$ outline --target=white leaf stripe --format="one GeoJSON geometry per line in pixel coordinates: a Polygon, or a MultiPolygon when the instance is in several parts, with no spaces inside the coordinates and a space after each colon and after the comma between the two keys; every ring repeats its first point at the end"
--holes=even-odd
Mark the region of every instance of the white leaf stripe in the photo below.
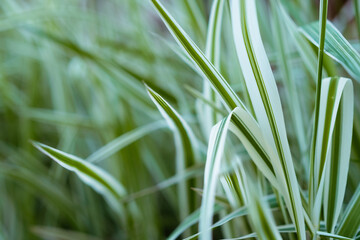
{"type": "MultiPolygon", "coordinates": [[[[160,95],[150,88],[151,87],[146,86],[149,95],[152,100],[162,115],[166,120],[169,126],[174,133],[176,150],[176,169],[178,174],[183,174],[186,168],[191,166],[195,163],[197,159],[196,154],[196,147],[197,143],[195,137],[190,128],[183,118],[178,114],[176,110],[165,101],[160,95]]],[[[193,205],[195,202],[196,196],[194,192],[190,191],[190,187],[195,185],[194,179],[186,181],[185,179],[179,183],[178,187],[179,207],[180,218],[183,219],[189,214],[191,210],[194,210],[195,206],[193,205]]]]}
{"type": "Polygon", "coordinates": [[[37,142],[33,142],[33,145],[43,153],[51,158],[67,170],[75,172],[83,182],[87,184],[91,187],[96,191],[103,195],[113,209],[119,214],[122,221],[125,221],[124,211],[123,207],[120,203],[120,200],[125,196],[126,192],[125,188],[114,178],[102,169],[75,156],[65,153],[61,151],[37,142]]]}
{"type": "Polygon", "coordinates": [[[215,68],[212,63],[208,60],[197,46],[193,42],[190,38],[171,16],[163,6],[158,0],[151,0],[152,3],[171,33],[179,44],[187,53],[195,64],[203,74],[211,83],[213,87],[216,91],[221,96],[223,101],[225,105],[229,111],[233,110],[236,106],[241,106],[245,109],[245,106],[239,98],[231,88],[227,82],[222,76],[215,68]]]}
{"type": "Polygon", "coordinates": [[[315,185],[317,193],[314,209],[315,220],[318,221],[320,212],[319,207],[321,196],[324,195],[324,209],[326,226],[329,232],[334,232],[336,222],[340,213],[345,193],[350,157],[353,120],[353,88],[352,83],[349,79],[343,78],[327,78],[322,80],[323,84],[321,91],[320,107],[319,112],[319,124],[317,137],[315,165],[315,185]],[[326,186],[323,191],[323,185],[326,186]]]}
{"type": "Polygon", "coordinates": [[[222,157],[224,150],[227,131],[231,118],[231,113],[230,115],[212,128],[209,141],[208,148],[204,177],[204,190],[200,212],[200,219],[199,223],[200,239],[211,239],[212,233],[211,235],[210,227],[212,222],[213,208],[217,183],[220,170],[222,157]]]}
{"type": "Polygon", "coordinates": [[[34,142],[34,146],[42,152],[54,160],[62,166],[67,169],[73,171],[78,174],[83,174],[97,182],[103,187],[109,191],[117,200],[124,196],[126,192],[124,188],[116,180],[103,170],[90,163],[86,162],[78,157],[68,154],[54,148],[45,145],[40,143],[34,142]]]}
{"type": "Polygon", "coordinates": [[[275,174],[270,158],[268,154],[264,148],[264,146],[266,146],[264,142],[266,140],[261,140],[262,138],[261,134],[259,129],[257,136],[255,136],[257,131],[256,132],[256,128],[259,128],[254,119],[250,118],[244,111],[239,108],[237,108],[232,117],[232,123],[236,126],[237,130],[241,132],[248,141],[249,141],[256,152],[264,162],[271,173],[275,174]],[[259,141],[263,141],[262,143],[259,141]]]}
{"type": "MultiPolygon", "coordinates": [[[[152,0],[152,2],[172,34],[181,47],[182,46],[194,61],[194,62],[203,72],[219,94],[223,97],[223,100],[228,108],[232,110],[238,106],[242,107],[244,110],[242,114],[245,114],[248,122],[255,122],[253,125],[257,125],[255,121],[246,109],[244,105],[231,89],[227,83],[223,78],[216,70],[210,62],[208,61],[197,47],[164,8],[161,3],[156,0],[152,0]]],[[[251,138],[247,140],[251,144],[255,144],[255,149],[261,149],[260,156],[265,156],[263,149],[258,139],[251,138]]],[[[263,167],[262,169],[265,175],[271,179],[273,179],[271,171],[268,171],[268,167],[263,167]]],[[[253,137],[250,131],[243,131],[247,132],[246,137],[253,137]]],[[[244,126],[236,126],[245,129],[244,126]]],[[[271,182],[276,185],[275,181],[271,182]]],[[[242,124],[241,120],[238,124],[242,124]]],[[[266,161],[270,163],[270,160],[266,161]]],[[[260,160],[264,161],[263,159],[260,160]]]]}
{"type": "MultiPolygon", "coordinates": [[[[326,37],[325,42],[325,52],[331,57],[340,63],[349,73],[353,77],[358,81],[360,81],[360,55],[336,28],[330,21],[327,21],[326,37]]],[[[319,31],[319,26],[318,22],[314,22],[301,28],[301,32],[314,44],[318,47],[319,31]]]]}
{"type": "Polygon", "coordinates": [[[161,113],[164,117],[172,130],[178,131],[181,136],[182,147],[184,148],[185,154],[184,158],[187,160],[186,164],[189,166],[195,163],[196,159],[195,155],[195,151],[194,149],[197,144],[196,143],[195,137],[189,126],[176,110],[171,106],[157,93],[149,87],[147,85],[147,88],[149,95],[158,108],[161,113]]]}
{"type": "MultiPolygon", "coordinates": [[[[249,139],[250,136],[244,137],[245,135],[249,134],[253,135],[250,139],[257,139],[253,134],[256,130],[256,122],[251,118],[246,119],[246,111],[240,108],[235,108],[229,115],[229,116],[214,126],[211,132],[208,148],[204,179],[204,189],[203,200],[201,206],[200,222],[199,226],[200,236],[201,239],[211,239],[211,231],[210,233],[211,219],[213,208],[216,185],[218,180],[218,176],[220,169],[220,165],[228,129],[231,129],[230,126],[233,121],[237,123],[241,122],[241,128],[232,129],[234,133],[244,145],[249,152],[250,156],[254,156],[254,149],[251,145],[262,146],[259,144],[247,144],[243,139],[249,139]],[[251,132],[248,128],[248,126],[252,127],[251,132]]],[[[260,159],[257,157],[253,158],[255,163],[263,173],[275,186],[277,186],[275,177],[273,173],[271,164],[267,165],[258,159],[269,161],[267,155],[262,148],[257,148],[255,151],[260,151],[256,154],[262,154],[260,159]]],[[[259,137],[261,131],[257,131],[259,137]]]]}
{"type": "Polygon", "coordinates": [[[275,82],[264,48],[262,44],[257,22],[255,1],[243,1],[232,0],[232,15],[233,33],[239,60],[246,82],[249,92],[260,127],[263,132],[264,136],[268,138],[269,142],[276,151],[281,165],[280,169],[276,168],[277,176],[281,182],[285,185],[286,192],[281,192],[286,196],[285,200],[289,208],[292,217],[297,227],[298,234],[301,239],[305,239],[305,227],[297,181],[291,158],[290,148],[288,144],[282,110],[279,95],[277,91],[275,82]],[[237,32],[240,28],[241,33],[237,32]]]}

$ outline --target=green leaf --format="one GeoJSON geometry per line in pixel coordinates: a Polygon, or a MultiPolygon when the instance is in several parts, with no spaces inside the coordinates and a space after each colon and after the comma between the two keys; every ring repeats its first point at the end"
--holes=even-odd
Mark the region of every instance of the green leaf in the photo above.
{"type": "MultiPolygon", "coordinates": [[[[196,163],[197,159],[196,153],[197,147],[196,148],[197,143],[194,135],[191,129],[185,121],[175,109],[171,106],[157,93],[149,87],[147,85],[147,90],[150,97],[157,107],[160,112],[167,122],[170,128],[174,132],[176,151],[176,166],[177,174],[184,174],[186,168],[191,166],[196,163]]],[[[190,198],[189,193],[190,187],[196,187],[188,185],[194,183],[184,181],[180,182],[178,187],[179,205],[179,212],[182,220],[188,215],[192,207],[194,195],[193,193],[190,198]]]]}
{"type": "Polygon", "coordinates": [[[274,166],[273,163],[276,158],[276,153],[269,148],[269,144],[264,137],[258,124],[245,110],[240,108],[236,108],[232,113],[232,117],[231,122],[229,128],[232,132],[240,141],[244,146],[251,158],[259,169],[275,188],[279,187],[275,174],[274,166]]]}
{"type": "Polygon", "coordinates": [[[163,6],[158,0],[150,0],[173,36],[178,43],[184,50],[186,52],[202,74],[209,80],[212,86],[221,97],[222,101],[229,111],[233,110],[236,106],[241,106],[245,108],[244,104],[242,102],[221,74],[217,71],[213,65],[205,56],[185,32],[167,11],[163,6]]]}
{"type": "Polygon", "coordinates": [[[126,193],[126,191],[122,185],[114,178],[102,169],[75,156],[68,154],[56,149],[40,143],[34,142],[33,143],[34,146],[43,153],[51,158],[64,168],[68,170],[76,173],[82,181],[91,187],[96,191],[101,194],[118,213],[121,213],[121,207],[119,203],[120,199],[124,197],[126,193]]]}
{"type": "MultiPolygon", "coordinates": [[[[326,35],[325,44],[325,53],[341,64],[352,77],[358,81],[360,81],[360,55],[354,48],[345,38],[335,26],[329,21],[327,21],[326,35]]],[[[310,24],[306,25],[301,28],[301,32],[314,44],[319,47],[318,38],[319,40],[319,26],[318,21],[310,24]]]]}
{"type": "MultiPolygon", "coordinates": [[[[273,173],[273,168],[268,154],[267,143],[266,145],[261,132],[255,130],[255,134],[252,133],[253,128],[258,129],[257,123],[250,114],[236,94],[233,91],[225,80],[187,35],[184,31],[170,15],[165,9],[160,2],[156,0],[151,1],[168,28],[178,43],[187,53],[199,69],[207,78],[211,83],[215,91],[221,96],[224,103],[228,110],[230,111],[238,106],[242,108],[240,118],[237,117],[232,120],[235,124],[233,131],[237,131],[241,139],[242,143],[247,145],[248,150],[252,155],[256,165],[261,169],[263,173],[271,182],[274,186],[278,186],[273,173]]],[[[274,155],[271,156],[276,159],[274,155]]]]}
{"type": "Polygon", "coordinates": [[[314,168],[315,198],[314,205],[312,210],[313,214],[313,221],[318,222],[320,217],[321,201],[323,196],[324,206],[325,220],[328,232],[333,232],[342,207],[346,186],[349,165],[351,146],[353,119],[353,88],[352,83],[349,79],[343,78],[327,78],[322,80],[323,82],[321,92],[318,129],[316,143],[314,168]]]}
{"type": "Polygon", "coordinates": [[[208,147],[207,157],[206,161],[204,177],[204,189],[200,211],[200,219],[199,223],[200,239],[212,239],[210,227],[212,223],[213,208],[215,200],[216,188],[221,167],[221,162],[223,155],[227,133],[232,115],[231,113],[229,116],[214,126],[211,131],[210,136],[208,147]]]}
{"type": "Polygon", "coordinates": [[[289,145],[287,138],[284,119],[279,95],[276,84],[261,38],[259,30],[255,1],[242,0],[242,1],[233,0],[231,3],[231,12],[234,42],[235,42],[238,57],[248,90],[261,131],[269,144],[269,148],[273,149],[276,153],[277,157],[273,158],[274,169],[280,186],[280,192],[283,194],[291,216],[297,228],[298,237],[305,240],[305,228],[304,219],[298,184],[296,177],[289,145]]]}

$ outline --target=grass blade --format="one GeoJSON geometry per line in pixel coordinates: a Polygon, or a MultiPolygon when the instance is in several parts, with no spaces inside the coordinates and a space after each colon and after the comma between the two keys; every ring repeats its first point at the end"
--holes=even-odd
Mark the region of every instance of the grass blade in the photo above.
{"type": "Polygon", "coordinates": [[[184,50],[189,56],[194,63],[200,71],[210,82],[212,86],[221,97],[222,100],[229,112],[238,106],[242,106],[245,110],[245,106],[227,82],[219,72],[215,68],[213,65],[205,56],[185,32],[167,11],[163,6],[158,0],[150,0],[173,36],[178,43],[184,50]]]}
{"type": "Polygon", "coordinates": [[[34,146],[43,153],[48,156],[55,161],[64,168],[68,170],[76,173],[82,181],[104,196],[111,206],[119,213],[121,213],[121,209],[119,204],[119,200],[126,194],[126,190],[124,188],[119,182],[106,172],[102,169],[75,156],[68,154],[56,149],[40,143],[34,142],[33,143],[34,146]]]}
{"type": "Polygon", "coordinates": [[[212,223],[213,207],[215,198],[216,188],[221,167],[221,162],[225,146],[225,142],[232,114],[231,114],[213,127],[211,131],[209,140],[207,156],[205,168],[204,181],[204,189],[200,211],[200,221],[199,223],[200,239],[212,239],[210,227],[212,223]]]}
{"type": "MultiPolygon", "coordinates": [[[[190,128],[183,118],[177,113],[175,109],[168,104],[160,95],[153,90],[147,86],[147,90],[150,97],[157,107],[160,112],[167,122],[171,130],[174,132],[176,150],[176,166],[177,174],[183,174],[186,168],[191,166],[196,163],[197,159],[196,155],[196,145],[197,145],[195,137],[190,128]]],[[[179,183],[178,191],[179,199],[179,208],[180,218],[183,219],[190,213],[191,209],[194,209],[193,201],[195,196],[191,191],[189,195],[190,187],[196,187],[194,186],[189,186],[189,184],[194,184],[191,182],[186,182],[185,180],[179,183]]]]}
{"type": "Polygon", "coordinates": [[[312,211],[315,223],[318,223],[320,217],[321,199],[324,194],[324,209],[326,226],[329,232],[333,232],[341,209],[345,192],[349,165],[351,146],[353,119],[353,89],[351,81],[345,78],[327,78],[323,80],[321,92],[318,128],[316,143],[314,172],[315,194],[316,192],[314,204],[312,211]]]}
{"type": "Polygon", "coordinates": [[[282,193],[285,197],[285,201],[297,228],[298,237],[305,240],[305,226],[299,190],[286,133],[285,125],[279,95],[275,81],[260,35],[255,2],[246,0],[240,1],[232,0],[231,11],[234,41],[235,41],[237,53],[239,60],[254,109],[256,116],[259,121],[259,125],[264,136],[270,144],[270,148],[274,149],[277,155],[274,159],[280,167],[274,167],[278,180],[285,189],[282,193]]]}
{"type": "MultiPolygon", "coordinates": [[[[335,26],[329,21],[327,21],[326,34],[325,45],[324,47],[325,53],[341,64],[352,77],[358,81],[360,81],[360,55],[354,48],[345,38],[335,26]]],[[[314,45],[319,46],[318,40],[319,36],[319,27],[317,22],[301,27],[301,31],[314,45]]]]}

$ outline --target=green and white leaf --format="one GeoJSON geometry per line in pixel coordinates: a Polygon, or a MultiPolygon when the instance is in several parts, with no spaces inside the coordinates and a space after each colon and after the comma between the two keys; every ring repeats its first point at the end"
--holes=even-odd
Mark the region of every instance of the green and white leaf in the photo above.
{"type": "Polygon", "coordinates": [[[207,156],[205,168],[204,179],[204,189],[200,211],[200,219],[199,223],[200,239],[212,239],[212,234],[210,228],[212,221],[213,209],[215,200],[216,188],[217,184],[219,180],[219,175],[221,167],[221,162],[223,155],[227,133],[228,129],[232,115],[231,113],[227,118],[224,119],[213,127],[211,131],[209,140],[207,156]]]}
{"type": "Polygon", "coordinates": [[[201,73],[208,79],[212,86],[215,91],[220,95],[223,102],[226,108],[230,111],[239,106],[245,107],[242,102],[221,74],[215,68],[212,63],[208,60],[204,54],[195,44],[180,26],[173,18],[164,7],[158,0],[150,0],[167,27],[177,42],[189,56],[201,73]]]}
{"type": "Polygon", "coordinates": [[[120,201],[125,195],[126,191],[122,185],[114,178],[104,170],[96,166],[77,157],[48,146],[37,142],[33,142],[34,146],[43,153],[48,156],[55,161],[64,168],[68,170],[76,173],[82,181],[91,187],[96,191],[100,193],[118,213],[122,212],[121,208],[120,201]]]}
{"type": "MultiPolygon", "coordinates": [[[[360,55],[349,42],[345,38],[335,26],[329,21],[327,21],[326,35],[325,42],[325,47],[324,49],[327,55],[331,57],[342,65],[352,77],[358,81],[360,81],[360,55]]],[[[315,22],[301,27],[301,31],[314,45],[319,46],[318,40],[319,38],[319,22],[315,22]]]]}
{"type": "Polygon", "coordinates": [[[320,217],[320,208],[323,195],[325,220],[328,232],[333,232],[342,207],[346,187],[350,156],[353,120],[353,89],[351,79],[341,78],[327,78],[322,80],[322,85],[320,101],[319,118],[319,122],[316,143],[315,155],[314,178],[316,193],[313,212],[314,221],[318,222],[320,217]]]}
{"type": "Polygon", "coordinates": [[[278,165],[274,167],[276,176],[292,218],[297,228],[298,237],[305,240],[305,226],[298,184],[296,177],[289,145],[287,138],[283,114],[279,95],[276,84],[261,38],[259,30],[255,1],[241,0],[243,1],[231,0],[231,13],[234,39],[236,46],[237,54],[255,112],[261,130],[268,143],[270,148],[276,151],[277,156],[272,163],[278,165]]]}
{"type": "MultiPolygon", "coordinates": [[[[186,122],[175,109],[171,106],[157,93],[154,90],[147,86],[147,90],[149,95],[151,99],[157,107],[160,112],[165,119],[170,128],[174,134],[176,150],[176,168],[177,174],[184,174],[186,168],[191,166],[196,163],[197,159],[196,153],[197,149],[196,145],[197,145],[196,139],[194,134],[189,126],[186,122]]],[[[189,182],[184,180],[179,183],[178,189],[179,203],[179,211],[181,219],[185,219],[185,217],[190,213],[190,188],[195,186],[188,186],[189,182]]],[[[194,196],[194,192],[191,192],[192,196],[194,196]]]]}

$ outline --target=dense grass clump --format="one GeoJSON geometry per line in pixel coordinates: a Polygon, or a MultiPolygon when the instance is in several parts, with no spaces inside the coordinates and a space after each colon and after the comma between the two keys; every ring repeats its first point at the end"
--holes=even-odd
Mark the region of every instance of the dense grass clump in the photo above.
{"type": "Polygon", "coordinates": [[[339,1],[283,0],[111,0],[107,1],[81,0],[50,1],[46,0],[1,0],[0,8],[0,240],[41,239],[209,239],[357,239],[360,225],[360,108],[359,93],[360,71],[360,4],[358,0],[339,1]]]}

